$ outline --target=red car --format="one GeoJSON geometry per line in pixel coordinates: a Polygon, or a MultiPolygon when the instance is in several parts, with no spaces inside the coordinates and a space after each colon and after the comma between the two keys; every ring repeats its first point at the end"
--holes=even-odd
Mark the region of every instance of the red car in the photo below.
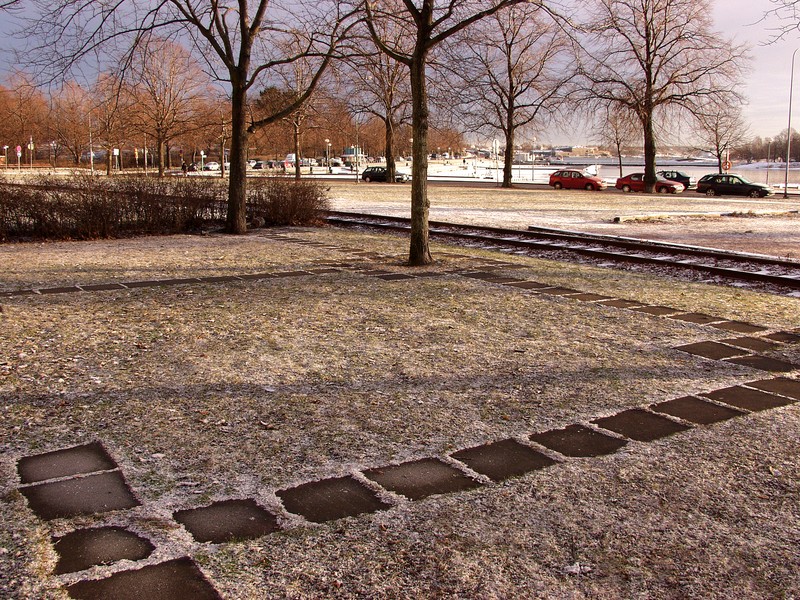
{"type": "MultiPolygon", "coordinates": [[[[617,179],[615,187],[625,192],[644,192],[645,188],[644,179],[644,173],[634,173],[617,179]]],[[[680,193],[685,189],[683,184],[657,176],[654,188],[658,193],[680,193]]]]}
{"type": "Polygon", "coordinates": [[[557,189],[571,189],[602,190],[608,186],[601,178],[594,176],[575,170],[560,170],[551,174],[549,180],[549,185],[557,189]]]}

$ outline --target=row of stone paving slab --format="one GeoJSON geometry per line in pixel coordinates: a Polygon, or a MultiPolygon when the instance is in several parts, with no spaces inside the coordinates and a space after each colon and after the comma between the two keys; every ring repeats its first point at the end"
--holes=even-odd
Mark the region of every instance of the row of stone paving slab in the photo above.
{"type": "MultiPolygon", "coordinates": [[[[800,401],[800,381],[783,377],[755,381],[694,396],[682,397],[578,424],[530,435],[528,440],[506,439],[450,453],[451,462],[434,457],[362,470],[364,478],[388,491],[413,501],[433,495],[465,491],[485,486],[478,475],[496,483],[550,466],[567,459],[601,456],[617,451],[632,441],[648,442],[689,429],[696,425],[707,425],[747,414],[788,405],[800,401]]],[[[21,458],[18,463],[22,492],[33,511],[44,520],[67,518],[133,508],[141,504],[128,487],[117,465],[99,441],[85,445],[21,458]]],[[[104,579],[80,581],[66,587],[73,598],[217,598],[217,593],[190,558],[186,557],[119,573],[104,579]]],[[[319,523],[392,508],[379,493],[352,476],[318,480],[275,492],[287,511],[319,523]]],[[[277,517],[250,499],[229,499],[203,507],[178,510],[173,515],[198,542],[223,543],[257,538],[281,530],[277,517]]],[[[59,557],[56,574],[75,572],[125,559],[142,561],[155,549],[149,541],[121,527],[101,527],[89,529],[78,529],[53,541],[59,557]]]]}

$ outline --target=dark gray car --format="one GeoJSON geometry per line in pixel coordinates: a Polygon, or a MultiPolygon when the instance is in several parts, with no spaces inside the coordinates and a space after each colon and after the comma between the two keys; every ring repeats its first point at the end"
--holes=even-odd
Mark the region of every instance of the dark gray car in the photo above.
{"type": "Polygon", "coordinates": [[[696,192],[710,196],[721,195],[731,195],[748,196],[753,198],[770,196],[774,192],[767,186],[763,184],[751,182],[740,176],[735,174],[710,174],[701,178],[697,185],[696,192]]]}

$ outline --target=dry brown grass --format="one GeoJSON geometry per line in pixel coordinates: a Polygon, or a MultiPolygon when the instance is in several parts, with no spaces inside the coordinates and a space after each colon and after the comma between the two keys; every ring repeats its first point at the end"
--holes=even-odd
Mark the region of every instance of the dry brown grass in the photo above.
{"type": "MultiPolygon", "coordinates": [[[[790,598],[800,593],[800,484],[797,438],[800,410],[797,405],[686,432],[651,444],[633,443],[615,456],[566,463],[483,490],[405,503],[378,514],[313,527],[282,511],[274,491],[299,483],[414,458],[445,455],[460,448],[585,421],[631,407],[761,378],[762,374],[743,367],[695,358],[670,348],[680,344],[729,336],[711,328],[525,292],[453,275],[388,283],[347,270],[319,276],[3,299],[0,317],[0,394],[4,410],[0,534],[0,596],[11,598],[64,598],[59,586],[77,576],[52,577],[54,555],[47,538],[81,525],[119,522],[149,536],[159,548],[149,562],[191,553],[225,598],[620,598],[790,598]],[[43,523],[33,517],[18,492],[15,465],[19,457],[100,439],[116,459],[144,506],[122,514],[43,523]],[[220,499],[251,497],[280,514],[287,531],[251,542],[216,546],[197,544],[171,518],[172,511],[220,499]],[[564,569],[580,561],[592,571],[574,576],[564,569]]],[[[4,289],[302,269],[347,257],[347,253],[302,246],[257,233],[245,237],[193,236],[0,247],[4,289]]],[[[798,326],[798,299],[525,258],[500,256],[521,265],[514,273],[525,278],[786,329],[798,326]]],[[[387,258],[359,264],[405,273],[406,240],[330,230],[299,229],[292,236],[382,252],[387,258]]],[[[475,259],[454,258],[438,245],[436,271],[471,265],[492,252],[458,249],[475,259]]],[[[800,363],[800,349],[787,345],[771,355],[800,363]]],[[[93,577],[126,567],[120,565],[91,570],[93,577]]]]}

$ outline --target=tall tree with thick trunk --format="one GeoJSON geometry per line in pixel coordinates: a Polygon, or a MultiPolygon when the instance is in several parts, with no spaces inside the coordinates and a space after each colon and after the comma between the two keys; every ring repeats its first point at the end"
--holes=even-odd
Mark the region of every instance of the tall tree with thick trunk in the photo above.
{"type": "Polygon", "coordinates": [[[505,149],[502,187],[511,188],[516,135],[555,111],[566,96],[566,87],[571,77],[561,58],[568,49],[563,33],[555,22],[534,5],[523,4],[496,14],[481,23],[458,37],[445,63],[453,73],[460,103],[460,110],[471,129],[492,134],[501,133],[505,142],[505,149]]]}
{"type": "MultiPolygon", "coordinates": [[[[111,3],[68,0],[33,0],[39,16],[29,30],[30,38],[41,40],[34,51],[44,76],[59,77],[88,57],[106,58],[106,49],[116,44],[137,44],[154,31],[192,39],[199,59],[207,61],[207,66],[229,95],[231,124],[227,230],[232,233],[244,233],[246,229],[246,158],[248,137],[255,129],[286,117],[303,104],[315,87],[328,65],[349,17],[341,12],[342,3],[331,0],[296,0],[288,5],[269,0],[165,0],[155,3],[144,0],[121,0],[111,3]],[[277,72],[300,59],[314,61],[315,71],[307,89],[290,104],[256,122],[248,119],[248,93],[254,85],[262,84],[277,72]]],[[[120,62],[123,76],[130,59],[124,57],[120,62]]]]}
{"type": "Polygon", "coordinates": [[[628,109],[636,116],[642,130],[645,165],[645,190],[652,193],[656,178],[656,121],[666,110],[697,112],[710,98],[736,104],[740,101],[736,89],[746,56],[745,49],[712,29],[713,8],[709,0],[596,0],[588,7],[592,17],[585,27],[587,34],[577,58],[580,73],[583,77],[585,98],[601,104],[615,104],[628,109]]]}
{"type": "Polygon", "coordinates": [[[429,244],[429,213],[430,207],[427,190],[429,113],[427,82],[427,69],[431,54],[441,43],[475,23],[523,0],[365,0],[366,21],[375,44],[385,54],[408,67],[410,73],[413,136],[412,147],[411,224],[409,264],[413,266],[425,265],[433,262],[429,244]],[[407,36],[400,36],[400,43],[395,36],[384,35],[388,32],[405,31],[407,36]]]}
{"type": "Polygon", "coordinates": [[[123,87],[131,99],[130,104],[136,107],[128,113],[131,128],[155,141],[156,147],[158,175],[164,177],[166,163],[165,150],[174,138],[203,126],[205,119],[202,112],[206,109],[203,99],[208,96],[210,83],[189,52],[178,44],[163,39],[151,38],[135,51],[129,72],[130,76],[123,87]]]}

